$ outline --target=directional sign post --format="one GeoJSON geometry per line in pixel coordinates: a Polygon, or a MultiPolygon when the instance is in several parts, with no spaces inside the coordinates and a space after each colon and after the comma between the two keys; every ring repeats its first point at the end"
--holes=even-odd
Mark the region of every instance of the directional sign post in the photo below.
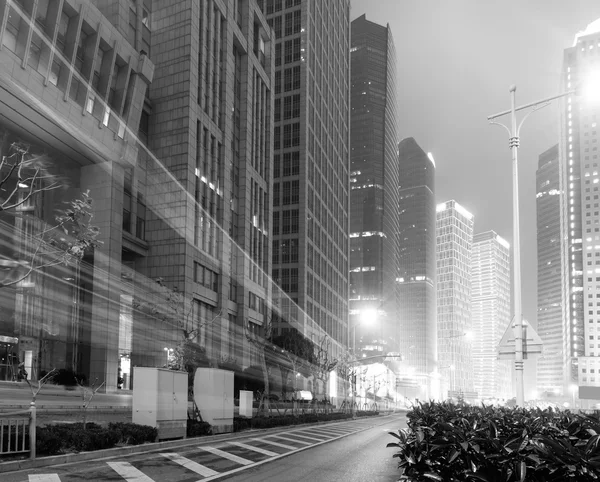
{"type": "MultiPolygon", "coordinates": [[[[529,355],[542,353],[543,343],[540,337],[530,324],[525,320],[523,320],[523,358],[527,359],[529,355]]],[[[498,346],[498,359],[515,359],[515,335],[514,331],[516,324],[510,322],[498,346]]]]}

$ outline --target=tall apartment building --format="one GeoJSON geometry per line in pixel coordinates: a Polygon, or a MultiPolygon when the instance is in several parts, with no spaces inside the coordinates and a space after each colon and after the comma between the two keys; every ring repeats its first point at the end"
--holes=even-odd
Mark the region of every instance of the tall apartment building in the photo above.
{"type": "Polygon", "coordinates": [[[540,394],[561,392],[569,379],[570,371],[569,326],[563,318],[565,298],[563,299],[563,281],[565,277],[561,260],[561,199],[564,195],[560,188],[559,178],[560,170],[558,144],[540,154],[536,173],[537,243],[537,331],[543,342],[543,351],[537,361],[537,389],[540,394]]]}
{"type": "Polygon", "coordinates": [[[509,243],[492,230],[474,235],[473,240],[471,271],[471,314],[473,334],[472,341],[473,379],[474,390],[480,399],[501,398],[508,398],[512,396],[511,367],[508,361],[498,359],[497,355],[498,345],[511,320],[511,306],[510,247],[509,243]]]}
{"type": "MultiPolygon", "coordinates": [[[[48,155],[43,168],[64,183],[63,189],[40,192],[25,206],[29,215],[21,221],[5,215],[2,220],[2,267],[14,263],[15,245],[22,259],[32,252],[32,244],[53,222],[55,211],[88,190],[101,245],[86,252],[81,263],[36,269],[19,283],[0,289],[0,303],[3,312],[0,333],[16,343],[12,350],[34,377],[51,368],[66,368],[105,382],[107,390],[131,387],[131,366],[163,366],[184,337],[216,363],[233,358],[244,367],[252,362],[244,331],[260,331],[270,313],[271,209],[274,53],[270,29],[257,1],[130,1],[38,0],[0,3],[0,27],[2,155],[10,154],[11,143],[19,138],[31,146],[28,156],[48,155]]],[[[7,279],[18,275],[4,268],[7,279]]]]}
{"type": "Polygon", "coordinates": [[[399,349],[407,366],[415,369],[415,373],[427,376],[435,371],[437,358],[436,278],[436,214],[435,191],[435,164],[432,156],[425,153],[412,137],[400,141],[399,148],[400,177],[398,186],[399,198],[398,211],[399,215],[398,238],[398,271],[396,287],[398,295],[398,315],[396,325],[396,338],[399,343],[399,349]]]}
{"type": "Polygon", "coordinates": [[[472,332],[471,303],[471,290],[473,235],[474,216],[456,201],[451,200],[437,205],[436,236],[437,298],[438,367],[441,378],[441,394],[445,398],[448,392],[472,392],[473,384],[472,346],[468,334],[472,332]]]}
{"type": "MultiPolygon", "coordinates": [[[[580,398],[600,400],[600,377],[596,375],[600,370],[600,258],[600,229],[599,200],[600,163],[597,143],[599,138],[597,125],[600,120],[600,105],[585,96],[572,95],[562,100],[559,148],[560,176],[561,208],[562,269],[565,275],[563,286],[563,299],[568,301],[563,308],[564,321],[567,327],[569,368],[568,375],[564,380],[563,391],[566,395],[567,383],[578,382],[580,398]]],[[[598,78],[594,77],[600,42],[600,21],[596,21],[575,37],[574,45],[564,50],[562,80],[562,91],[571,90],[582,84],[583,91],[587,90],[587,83],[598,78]]]]}
{"type": "Polygon", "coordinates": [[[272,278],[287,296],[281,302],[281,322],[275,323],[278,331],[289,329],[289,325],[298,326],[305,335],[318,342],[323,330],[333,341],[332,354],[339,357],[341,347],[348,345],[348,233],[349,191],[350,5],[349,0],[314,1],[300,0],[268,0],[263,3],[267,19],[274,32],[274,125],[272,253],[272,278]]]}
{"type": "Polygon", "coordinates": [[[350,248],[350,309],[351,345],[365,354],[375,354],[380,351],[399,351],[397,332],[398,319],[394,286],[397,273],[396,255],[398,224],[398,194],[399,172],[397,151],[398,131],[396,62],[394,45],[390,27],[369,22],[363,14],[351,23],[351,134],[350,248]]]}

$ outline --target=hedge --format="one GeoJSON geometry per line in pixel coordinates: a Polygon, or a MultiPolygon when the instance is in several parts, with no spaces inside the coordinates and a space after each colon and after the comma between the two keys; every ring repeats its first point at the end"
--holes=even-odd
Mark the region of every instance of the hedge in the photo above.
{"type": "Polygon", "coordinates": [[[566,411],[484,406],[480,407],[445,402],[420,404],[407,413],[407,429],[389,433],[395,437],[396,441],[386,446],[400,449],[392,456],[399,459],[399,467],[403,473],[400,480],[414,482],[428,481],[529,482],[598,481],[600,472],[600,419],[595,415],[576,414],[566,411]]]}

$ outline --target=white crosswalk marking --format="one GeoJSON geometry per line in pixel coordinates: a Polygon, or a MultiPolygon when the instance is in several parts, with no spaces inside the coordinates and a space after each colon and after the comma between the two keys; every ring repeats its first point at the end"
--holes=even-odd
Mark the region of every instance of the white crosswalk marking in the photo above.
{"type": "Polygon", "coordinates": [[[207,446],[202,446],[204,447],[199,447],[200,449],[230,460],[243,465],[250,465],[256,463],[252,461],[235,455],[216,448],[207,446]]]}
{"type": "Polygon", "coordinates": [[[125,462],[106,462],[112,469],[129,482],[156,482],[152,479],[139,470],[134,467],[129,463],[125,462]]]}
{"type": "Polygon", "coordinates": [[[305,433],[298,432],[294,432],[293,435],[297,437],[298,436],[308,439],[310,439],[319,442],[323,441],[323,439],[308,435],[303,434],[305,433]]]}
{"type": "Polygon", "coordinates": [[[195,462],[180,455],[175,453],[161,453],[161,455],[182,466],[202,476],[206,477],[218,474],[218,472],[195,462]]]}
{"type": "Polygon", "coordinates": [[[31,474],[27,477],[29,478],[29,482],[61,482],[59,477],[58,474],[31,474]]]}
{"type": "Polygon", "coordinates": [[[274,437],[289,441],[294,442],[296,442],[305,445],[312,445],[312,443],[307,441],[299,440],[289,437],[287,437],[279,435],[272,435],[272,437],[274,437]]]}
{"type": "Polygon", "coordinates": [[[337,436],[335,437],[342,435],[341,433],[329,430],[318,428],[320,429],[309,429],[305,430],[310,433],[314,433],[321,434],[328,436],[337,436]]]}
{"type": "Polygon", "coordinates": [[[235,445],[245,449],[257,452],[271,457],[278,456],[279,454],[271,451],[250,445],[244,443],[238,442],[229,442],[229,444],[235,445]]]}
{"type": "Polygon", "coordinates": [[[290,450],[295,450],[298,448],[288,445],[287,445],[270,440],[266,438],[254,438],[249,440],[260,441],[271,445],[290,450]]]}

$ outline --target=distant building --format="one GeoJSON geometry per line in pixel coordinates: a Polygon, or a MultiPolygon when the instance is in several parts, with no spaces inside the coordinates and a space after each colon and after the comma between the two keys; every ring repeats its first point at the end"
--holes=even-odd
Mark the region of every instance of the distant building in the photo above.
{"type": "Polygon", "coordinates": [[[382,351],[398,351],[396,300],[394,281],[397,275],[396,262],[396,238],[398,230],[398,192],[399,174],[397,148],[398,134],[396,59],[391,29],[369,21],[364,14],[352,22],[351,49],[351,141],[350,278],[350,342],[353,346],[355,334],[357,350],[372,355],[382,351]]]}
{"type": "MultiPolygon", "coordinates": [[[[276,333],[281,333],[293,326],[315,341],[320,341],[325,332],[332,341],[332,356],[338,358],[349,341],[348,314],[348,268],[350,129],[350,0],[313,1],[303,0],[269,0],[259,2],[274,33],[273,172],[273,190],[271,196],[264,194],[259,203],[272,203],[272,277],[278,287],[273,301],[280,309],[274,324],[276,333]]],[[[254,127],[258,134],[264,128],[257,122],[254,127]]],[[[269,247],[263,245],[260,249],[268,251],[269,247]]]]}
{"type": "Polygon", "coordinates": [[[472,331],[471,306],[472,258],[474,216],[456,201],[451,200],[437,205],[436,235],[437,239],[436,257],[437,267],[437,324],[438,346],[438,367],[441,378],[441,395],[445,398],[448,392],[473,392],[473,372],[472,347],[469,335],[472,331]]]}
{"type": "Polygon", "coordinates": [[[471,268],[471,299],[472,329],[473,385],[478,397],[482,399],[499,398],[509,399],[512,395],[511,368],[509,360],[497,360],[498,345],[511,320],[511,307],[510,244],[492,230],[474,235],[471,268]]]}
{"type": "Polygon", "coordinates": [[[600,163],[597,143],[600,138],[598,124],[600,120],[600,105],[592,100],[585,93],[591,82],[598,83],[596,62],[600,33],[600,19],[587,26],[586,30],[577,34],[573,46],[564,50],[561,91],[573,90],[579,83],[584,95],[572,95],[561,100],[561,119],[559,147],[560,176],[561,208],[562,271],[566,275],[563,285],[563,311],[565,336],[568,348],[566,353],[568,369],[563,381],[562,392],[566,397],[571,395],[571,384],[578,385],[580,399],[600,401],[600,343],[600,333],[597,329],[600,323],[600,254],[600,163]]]}
{"type": "Polygon", "coordinates": [[[425,378],[435,370],[437,350],[436,287],[436,214],[435,191],[435,164],[432,156],[425,153],[413,138],[406,138],[400,142],[398,149],[399,153],[400,174],[398,187],[399,199],[398,211],[399,217],[397,243],[398,274],[396,281],[396,288],[398,296],[398,311],[395,336],[406,365],[425,378]]]}
{"type": "Polygon", "coordinates": [[[560,189],[559,145],[555,145],[540,155],[536,175],[537,243],[537,331],[543,342],[543,351],[537,361],[537,389],[540,394],[549,393],[553,394],[562,393],[565,385],[570,380],[569,327],[564,317],[563,282],[567,279],[561,259],[561,219],[560,212],[563,193],[560,189]]]}

